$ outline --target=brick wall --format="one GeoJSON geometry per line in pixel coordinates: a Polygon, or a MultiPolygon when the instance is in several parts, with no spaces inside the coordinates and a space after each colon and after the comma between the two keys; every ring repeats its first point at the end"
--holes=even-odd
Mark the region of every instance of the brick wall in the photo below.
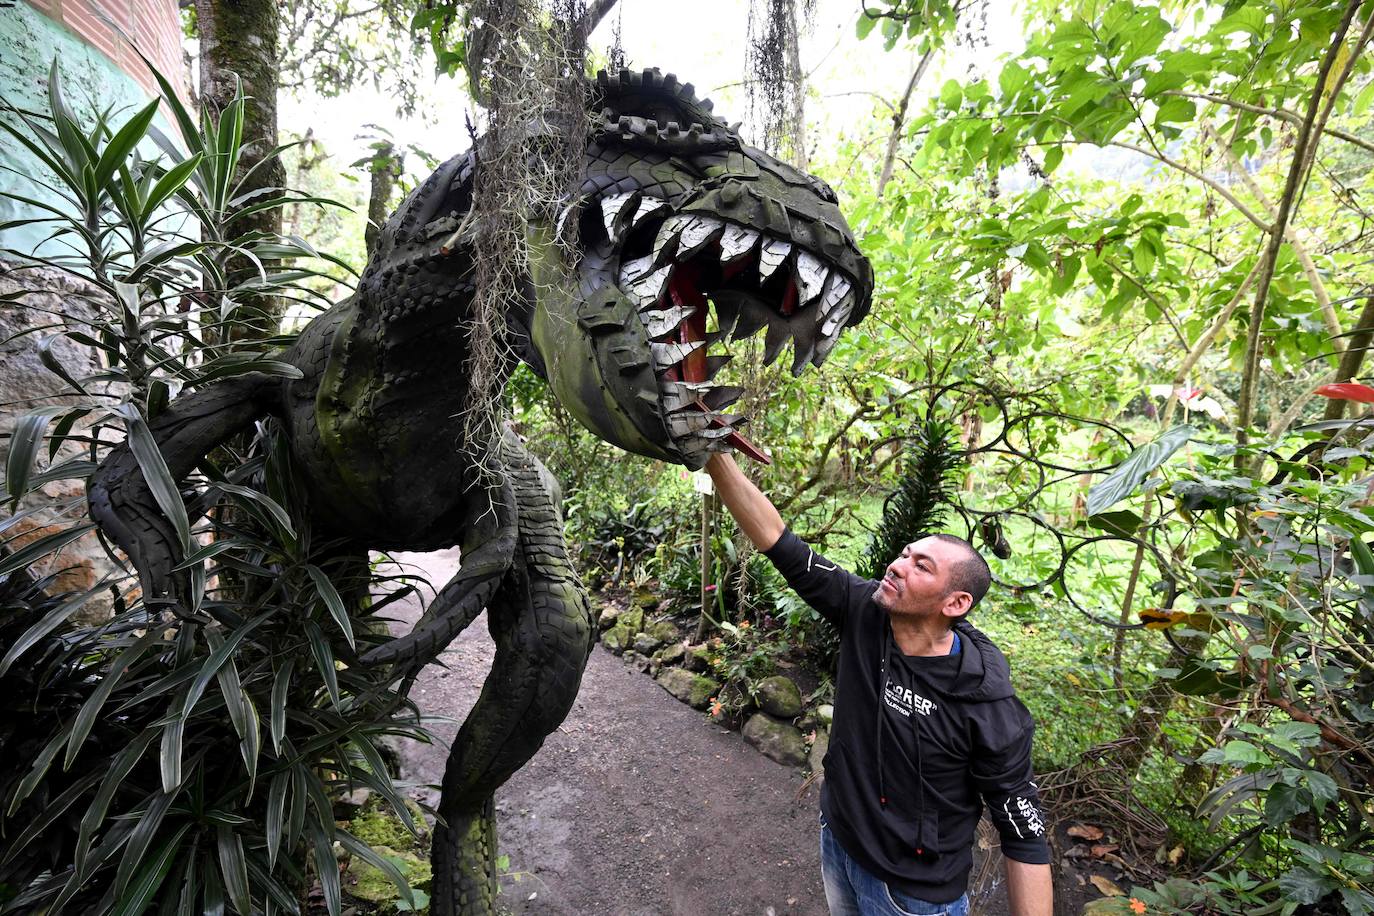
{"type": "Polygon", "coordinates": [[[182,100],[190,100],[181,44],[182,34],[176,0],[27,0],[32,6],[65,27],[102,53],[143,87],[150,96],[157,94],[156,83],[133,48],[142,52],[175,88],[182,100]]]}

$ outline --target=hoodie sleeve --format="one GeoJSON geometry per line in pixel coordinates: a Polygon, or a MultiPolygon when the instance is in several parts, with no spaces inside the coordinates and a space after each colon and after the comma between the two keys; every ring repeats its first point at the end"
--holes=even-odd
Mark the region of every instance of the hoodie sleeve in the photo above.
{"type": "Polygon", "coordinates": [[[837,628],[843,628],[851,607],[871,597],[876,586],[875,582],[861,578],[816,553],[792,531],[788,528],[773,546],[764,552],[793,590],[837,628]]]}
{"type": "Polygon", "coordinates": [[[975,751],[972,760],[972,775],[1000,835],[1003,854],[1008,858],[1028,864],[1047,864],[1050,860],[1046,838],[1046,826],[1032,772],[1031,753],[1034,724],[1029,712],[1019,700],[1013,697],[995,705],[1000,708],[990,721],[983,721],[974,729],[975,751]]]}

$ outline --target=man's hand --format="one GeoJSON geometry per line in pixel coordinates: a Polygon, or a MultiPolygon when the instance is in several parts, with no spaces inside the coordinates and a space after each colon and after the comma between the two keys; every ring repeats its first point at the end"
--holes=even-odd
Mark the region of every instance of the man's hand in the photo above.
{"type": "Polygon", "coordinates": [[[785,531],[785,526],[775,507],[742,472],[730,454],[714,452],[707,461],[705,469],[711,477],[722,502],[735,519],[741,529],[758,550],[764,551],[775,545],[785,531]]]}
{"type": "Polygon", "coordinates": [[[1046,864],[1029,864],[1006,858],[1005,863],[1008,902],[1011,916],[1053,916],[1053,887],[1050,866],[1046,864]]]}

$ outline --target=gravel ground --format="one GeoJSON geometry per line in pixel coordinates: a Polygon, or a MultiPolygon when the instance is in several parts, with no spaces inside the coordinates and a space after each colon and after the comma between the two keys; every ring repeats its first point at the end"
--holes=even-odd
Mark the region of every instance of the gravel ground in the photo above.
{"type": "MultiPolygon", "coordinates": [[[[763,757],[733,733],[718,727],[598,646],[593,651],[574,710],[533,759],[496,793],[499,843],[510,869],[502,881],[502,904],[510,913],[627,916],[766,916],[823,916],[827,913],[820,881],[817,826],[818,790],[802,791],[802,774],[763,757]]],[[[419,678],[413,695],[425,713],[452,717],[456,722],[435,728],[442,745],[403,748],[403,777],[418,784],[440,781],[448,743],[477,697],[495,651],[482,616],[448,650],[419,678]]],[[[430,554],[397,556],[441,587],[457,567],[456,550],[430,554]]],[[[409,625],[421,612],[418,600],[387,609],[409,625]]],[[[417,786],[414,795],[432,804],[437,793],[417,786]]]]}

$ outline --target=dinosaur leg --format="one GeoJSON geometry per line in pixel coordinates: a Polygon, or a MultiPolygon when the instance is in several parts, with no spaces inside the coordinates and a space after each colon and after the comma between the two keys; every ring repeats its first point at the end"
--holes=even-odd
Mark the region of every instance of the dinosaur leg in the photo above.
{"type": "Polygon", "coordinates": [[[565,551],[560,514],[549,475],[509,431],[503,442],[503,455],[517,502],[519,540],[514,561],[488,611],[490,629],[497,646],[496,658],[478,701],[455,739],[446,765],[439,807],[444,823],[435,830],[433,849],[434,892],[431,912],[437,916],[468,916],[493,912],[497,888],[493,792],[536,753],[547,735],[564,720],[577,694],[590,649],[593,630],[589,607],[565,551]]]}
{"type": "MultiPolygon", "coordinates": [[[[160,509],[127,441],[111,451],[90,479],[87,499],[93,520],[130,557],[138,573],[147,602],[186,601],[189,577],[185,572],[173,576],[172,570],[182,557],[181,547],[173,526],[160,509]]],[[[181,481],[207,454],[273,408],[281,380],[253,373],[227,380],[178,398],[148,426],[173,480],[181,481]]]]}

